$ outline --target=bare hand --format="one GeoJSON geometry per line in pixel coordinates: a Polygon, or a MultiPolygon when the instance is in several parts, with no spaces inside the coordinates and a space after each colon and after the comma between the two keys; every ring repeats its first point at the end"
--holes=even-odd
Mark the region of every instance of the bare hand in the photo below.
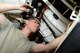
{"type": "Polygon", "coordinates": [[[23,5],[19,5],[19,10],[26,11],[26,9],[31,9],[32,7],[32,6],[25,4],[21,4],[23,5]]]}

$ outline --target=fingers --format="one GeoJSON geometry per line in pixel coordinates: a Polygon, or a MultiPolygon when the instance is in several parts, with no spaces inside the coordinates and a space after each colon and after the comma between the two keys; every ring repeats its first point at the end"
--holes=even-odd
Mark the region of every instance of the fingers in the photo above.
{"type": "Polygon", "coordinates": [[[33,7],[27,4],[21,4],[20,6],[19,4],[17,8],[22,11],[27,11],[27,9],[32,9],[33,7]]]}
{"type": "Polygon", "coordinates": [[[34,8],[30,5],[26,4],[24,5],[31,7],[29,8],[34,8]]]}
{"type": "Polygon", "coordinates": [[[22,6],[27,9],[32,9],[33,7],[27,4],[23,4],[22,6]]]}

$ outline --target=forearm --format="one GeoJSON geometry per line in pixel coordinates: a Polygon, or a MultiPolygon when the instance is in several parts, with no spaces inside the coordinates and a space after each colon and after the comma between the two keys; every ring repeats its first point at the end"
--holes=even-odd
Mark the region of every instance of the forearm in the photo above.
{"type": "Polygon", "coordinates": [[[46,45],[46,51],[54,50],[58,45],[60,42],[61,41],[64,39],[65,35],[61,35],[61,36],[53,40],[53,41],[46,45]]]}
{"type": "Polygon", "coordinates": [[[0,13],[12,10],[18,10],[19,8],[19,6],[17,5],[8,4],[4,3],[0,3],[0,13]]]}
{"type": "Polygon", "coordinates": [[[36,52],[34,53],[39,52],[44,52],[42,51],[48,52],[53,50],[57,47],[61,40],[62,41],[64,39],[65,35],[61,35],[61,36],[55,39],[51,42],[47,44],[38,44],[36,45],[32,48],[33,52],[36,52]]]}

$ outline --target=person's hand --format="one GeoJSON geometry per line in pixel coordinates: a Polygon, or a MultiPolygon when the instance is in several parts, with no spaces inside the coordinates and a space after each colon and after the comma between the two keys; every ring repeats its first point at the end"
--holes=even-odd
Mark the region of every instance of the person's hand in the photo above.
{"type": "Polygon", "coordinates": [[[18,6],[18,9],[24,11],[26,11],[26,9],[31,9],[33,7],[31,6],[26,4],[22,4],[18,6]]]}

